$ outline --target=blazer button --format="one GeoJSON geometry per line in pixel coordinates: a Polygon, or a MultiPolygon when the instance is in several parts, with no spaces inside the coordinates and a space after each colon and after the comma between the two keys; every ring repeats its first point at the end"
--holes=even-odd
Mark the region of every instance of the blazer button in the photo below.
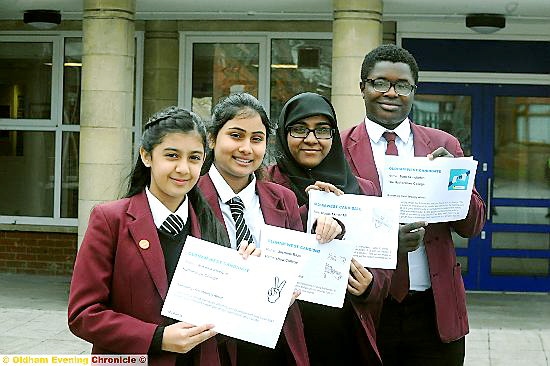
{"type": "Polygon", "coordinates": [[[140,240],[139,243],[140,248],[144,249],[144,250],[148,249],[150,245],[148,240],[140,240]]]}

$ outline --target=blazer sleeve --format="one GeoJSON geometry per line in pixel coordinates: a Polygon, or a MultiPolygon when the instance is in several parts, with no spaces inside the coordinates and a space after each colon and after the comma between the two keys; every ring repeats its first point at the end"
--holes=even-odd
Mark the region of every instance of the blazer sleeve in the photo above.
{"type": "Polygon", "coordinates": [[[303,207],[299,207],[298,204],[297,199],[293,192],[285,188],[283,199],[285,202],[285,206],[288,211],[289,221],[289,229],[303,232],[305,227],[307,224],[307,207],[305,207],[305,212],[303,207]],[[305,215],[305,221],[302,221],[302,213],[306,214],[305,215]]]}
{"type": "Polygon", "coordinates": [[[373,182],[369,180],[356,176],[356,178],[358,182],[360,188],[363,193],[364,194],[368,196],[381,196],[381,192],[373,182]]]}
{"type": "MultiPolygon", "coordinates": [[[[373,279],[370,287],[370,291],[364,300],[367,304],[368,308],[372,315],[374,323],[378,324],[384,300],[388,295],[390,290],[391,278],[394,271],[386,269],[368,268],[368,270],[372,273],[373,279]]],[[[361,301],[362,297],[358,297],[358,300],[361,301]]]]}
{"type": "Polygon", "coordinates": [[[452,222],[451,225],[458,235],[467,238],[474,237],[480,233],[486,221],[486,207],[483,200],[475,188],[472,191],[468,213],[466,217],[462,220],[452,222]]]}
{"type": "Polygon", "coordinates": [[[111,304],[112,298],[112,284],[116,265],[115,260],[118,237],[117,218],[107,217],[101,206],[97,206],[91,213],[89,224],[75,263],[70,289],[68,308],[68,322],[70,330],[77,336],[93,344],[95,348],[121,353],[134,354],[146,354],[150,346],[157,325],[153,322],[147,322],[122,312],[117,312],[111,304]]]}

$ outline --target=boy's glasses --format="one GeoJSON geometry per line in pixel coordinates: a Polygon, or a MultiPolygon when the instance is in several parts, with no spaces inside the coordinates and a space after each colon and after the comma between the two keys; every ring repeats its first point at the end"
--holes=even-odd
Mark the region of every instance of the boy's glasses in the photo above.
{"type": "Polygon", "coordinates": [[[334,129],[327,127],[318,127],[314,129],[310,129],[306,127],[298,125],[296,125],[288,128],[287,130],[293,138],[306,138],[312,131],[317,139],[331,139],[334,133],[334,129]]]}
{"type": "Polygon", "coordinates": [[[376,92],[385,93],[389,91],[393,86],[396,93],[401,96],[407,96],[417,88],[417,86],[413,85],[406,81],[398,81],[394,83],[382,78],[376,79],[366,79],[363,81],[370,83],[376,92]]]}

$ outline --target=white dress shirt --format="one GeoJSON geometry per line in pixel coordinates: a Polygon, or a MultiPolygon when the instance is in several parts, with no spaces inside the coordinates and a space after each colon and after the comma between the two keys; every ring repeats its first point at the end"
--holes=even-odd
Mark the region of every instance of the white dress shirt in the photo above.
{"type": "Polygon", "coordinates": [[[236,228],[234,220],[231,213],[230,207],[226,202],[236,196],[240,197],[245,207],[243,213],[245,221],[252,235],[256,247],[259,247],[260,231],[264,224],[263,214],[260,207],[260,201],[255,189],[256,179],[253,173],[250,183],[244,189],[237,193],[235,193],[218,171],[213,163],[208,173],[218,194],[218,202],[220,206],[225,225],[230,239],[231,247],[236,249],[237,245],[236,240],[236,228]]]}
{"type": "MultiPolygon", "coordinates": [[[[149,205],[153,218],[156,227],[160,228],[163,223],[166,219],[172,212],[155,196],[151,192],[147,186],[145,189],[149,205]]],[[[183,201],[174,213],[180,217],[184,221],[182,222],[187,222],[188,216],[188,212],[189,208],[187,202],[187,194],[183,201]]]]}
{"type": "MultiPolygon", "coordinates": [[[[370,139],[374,159],[379,178],[381,188],[383,189],[383,171],[385,163],[385,154],[387,143],[382,134],[387,131],[394,132],[397,134],[395,141],[399,156],[406,157],[414,157],[414,149],[413,136],[408,117],[393,130],[389,130],[365,117],[365,126],[370,139]]],[[[416,250],[408,253],[410,290],[421,291],[425,290],[431,287],[430,277],[427,257],[424,243],[423,241],[416,250]]]]}

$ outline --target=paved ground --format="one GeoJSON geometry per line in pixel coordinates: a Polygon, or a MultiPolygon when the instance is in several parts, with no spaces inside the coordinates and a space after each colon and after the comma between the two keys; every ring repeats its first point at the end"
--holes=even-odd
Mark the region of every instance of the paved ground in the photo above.
{"type": "MultiPolygon", "coordinates": [[[[517,365],[534,366],[550,366],[550,294],[468,293],[468,299],[471,333],[466,337],[466,366],[513,366],[517,365]]],[[[0,274],[0,354],[88,354],[92,346],[70,334],[66,324],[66,307],[69,281],[68,277],[51,277],[5,274],[0,274]]]]}

